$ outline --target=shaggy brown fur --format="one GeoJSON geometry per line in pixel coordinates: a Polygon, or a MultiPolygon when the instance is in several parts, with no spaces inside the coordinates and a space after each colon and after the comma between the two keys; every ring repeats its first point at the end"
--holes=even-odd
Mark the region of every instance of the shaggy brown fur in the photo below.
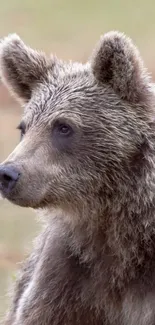
{"type": "Polygon", "coordinates": [[[65,63],[54,57],[48,59],[44,54],[33,50],[26,46],[17,35],[8,36],[0,43],[0,66],[2,80],[24,105],[24,112],[20,126],[22,134],[22,141],[4,163],[0,165],[0,170],[9,167],[18,169],[20,175],[14,187],[7,191],[1,179],[1,189],[3,196],[15,204],[40,209],[44,216],[43,232],[35,243],[33,253],[24,264],[16,283],[12,303],[5,324],[10,325],[132,325],[155,325],[155,127],[154,118],[155,94],[137,50],[128,38],[117,32],[110,32],[102,37],[88,63],[84,65],[77,63],[65,63]]]}

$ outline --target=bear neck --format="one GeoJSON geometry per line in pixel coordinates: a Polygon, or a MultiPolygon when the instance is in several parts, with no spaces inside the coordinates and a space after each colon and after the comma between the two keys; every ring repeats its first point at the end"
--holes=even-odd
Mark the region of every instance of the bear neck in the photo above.
{"type": "MultiPolygon", "coordinates": [[[[137,173],[128,184],[124,177],[124,182],[120,182],[118,191],[115,190],[108,198],[108,205],[107,198],[100,196],[92,201],[92,206],[90,203],[90,209],[84,210],[77,216],[71,212],[67,215],[63,215],[63,211],[54,218],[48,218],[58,225],[57,229],[60,229],[61,237],[65,236],[65,242],[72,255],[79,259],[79,263],[86,266],[91,265],[96,265],[96,261],[99,261],[99,269],[109,268],[109,271],[119,283],[124,283],[136,278],[140,272],[146,275],[148,271],[155,267],[155,172],[154,163],[152,160],[150,165],[145,167],[142,173],[137,173]],[[93,204],[97,202],[96,206],[93,204]],[[99,204],[101,201],[101,207],[99,204]]],[[[50,216],[50,211],[47,212],[50,216]]]]}

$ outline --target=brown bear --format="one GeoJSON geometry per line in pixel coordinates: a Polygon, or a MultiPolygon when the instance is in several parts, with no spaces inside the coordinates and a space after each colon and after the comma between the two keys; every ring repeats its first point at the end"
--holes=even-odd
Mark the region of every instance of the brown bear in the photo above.
{"type": "Polygon", "coordinates": [[[22,103],[24,107],[24,113],[19,127],[22,140],[5,162],[0,165],[0,187],[2,195],[14,204],[38,209],[44,217],[42,234],[36,240],[32,254],[24,263],[16,282],[10,309],[4,324],[13,325],[155,325],[155,96],[154,87],[144,67],[138,51],[129,38],[118,32],[109,32],[102,37],[87,64],[64,62],[54,56],[47,58],[45,54],[34,50],[25,45],[17,35],[10,35],[2,40],[0,46],[0,72],[2,80],[22,103]]]}

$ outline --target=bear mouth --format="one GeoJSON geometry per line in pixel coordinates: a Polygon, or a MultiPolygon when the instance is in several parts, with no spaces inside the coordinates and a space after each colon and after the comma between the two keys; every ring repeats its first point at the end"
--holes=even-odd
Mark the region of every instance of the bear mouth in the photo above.
{"type": "Polygon", "coordinates": [[[27,198],[26,195],[22,194],[22,190],[16,187],[11,190],[13,191],[10,191],[5,188],[0,184],[0,200],[5,199],[12,203],[13,204],[22,207],[26,207],[35,209],[44,208],[45,206],[46,205],[42,203],[42,204],[38,201],[32,200],[32,196],[31,198],[27,198]]]}
{"type": "Polygon", "coordinates": [[[4,187],[2,183],[0,183],[0,196],[3,198],[7,198],[9,196],[10,192],[10,188],[8,187],[4,187]]]}
{"type": "Polygon", "coordinates": [[[3,186],[0,182],[0,198],[3,199],[7,198],[8,194],[9,194],[9,190],[3,187],[3,186]]]}
{"type": "Polygon", "coordinates": [[[4,187],[0,182],[0,198],[2,199],[6,199],[12,203],[16,205],[22,206],[26,206],[26,202],[24,203],[25,200],[24,200],[20,194],[20,191],[17,191],[16,187],[14,187],[10,192],[9,186],[8,188],[4,187]]]}
{"type": "Polygon", "coordinates": [[[0,182],[0,198],[2,199],[6,199],[11,202],[14,203],[15,203],[17,199],[15,193],[12,192],[14,192],[13,190],[10,192],[9,188],[4,187],[0,182]]]}

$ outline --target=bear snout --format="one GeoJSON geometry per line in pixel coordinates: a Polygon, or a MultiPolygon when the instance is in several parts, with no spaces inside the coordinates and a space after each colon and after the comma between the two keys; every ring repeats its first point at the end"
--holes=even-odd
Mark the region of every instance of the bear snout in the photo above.
{"type": "Polygon", "coordinates": [[[6,196],[6,195],[11,193],[12,190],[15,186],[20,176],[20,173],[17,168],[12,165],[0,165],[0,190],[2,193],[2,195],[6,196]]]}

